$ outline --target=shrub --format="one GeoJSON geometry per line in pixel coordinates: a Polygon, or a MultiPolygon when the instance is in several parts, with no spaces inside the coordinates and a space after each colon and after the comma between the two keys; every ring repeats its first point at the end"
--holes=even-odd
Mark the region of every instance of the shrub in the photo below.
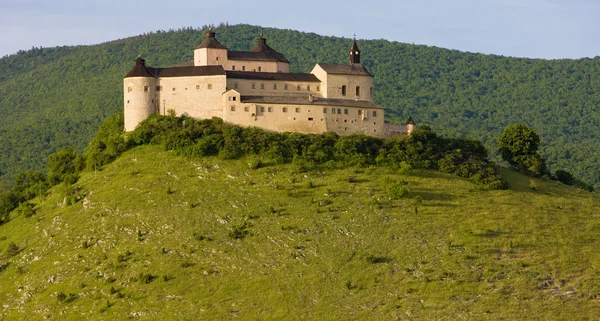
{"type": "Polygon", "coordinates": [[[18,245],[13,242],[10,242],[7,248],[6,253],[7,253],[7,257],[13,257],[17,255],[20,251],[21,250],[18,246],[18,245]]]}
{"type": "Polygon", "coordinates": [[[17,213],[22,215],[26,218],[29,218],[35,214],[36,212],[34,208],[35,206],[34,204],[29,202],[30,201],[26,201],[22,203],[21,203],[17,209],[17,213]]]}
{"type": "Polygon", "coordinates": [[[389,183],[386,189],[387,189],[388,194],[391,199],[399,199],[403,198],[407,196],[408,196],[409,190],[405,187],[403,182],[391,182],[393,183],[389,183]]]}

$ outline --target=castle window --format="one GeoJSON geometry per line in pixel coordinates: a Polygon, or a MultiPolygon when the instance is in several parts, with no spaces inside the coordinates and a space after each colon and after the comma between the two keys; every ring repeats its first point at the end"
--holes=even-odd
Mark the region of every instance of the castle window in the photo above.
{"type": "Polygon", "coordinates": [[[310,91],[311,89],[310,85],[307,85],[307,91],[310,91]]]}
{"type": "Polygon", "coordinates": [[[242,71],[245,71],[245,66],[242,66],[242,71]]]}
{"type": "Polygon", "coordinates": [[[360,95],[360,86],[356,86],[356,96],[359,97],[360,95]]]}
{"type": "Polygon", "coordinates": [[[261,106],[260,108],[260,112],[264,112],[264,106],[261,106]]]}
{"type": "Polygon", "coordinates": [[[261,67],[259,65],[258,69],[259,73],[261,71],[261,67]]]}
{"type": "Polygon", "coordinates": [[[235,70],[235,65],[232,65],[232,70],[236,71],[235,70]]]}
{"type": "Polygon", "coordinates": [[[299,113],[300,112],[300,108],[296,107],[295,110],[296,113],[299,113]]]}
{"type": "Polygon", "coordinates": [[[248,112],[249,111],[249,107],[247,106],[245,106],[244,109],[245,112],[248,112]]]}
{"type": "Polygon", "coordinates": [[[149,86],[144,86],[144,92],[148,92],[149,90],[149,86]]]}
{"type": "Polygon", "coordinates": [[[219,59],[219,57],[216,57],[216,61],[220,60],[219,59]]]}
{"type": "Polygon", "coordinates": [[[346,96],[346,87],[344,84],[341,88],[341,92],[342,96],[346,96]]]}
{"type": "Polygon", "coordinates": [[[131,103],[129,102],[131,101],[127,100],[127,104],[131,103]]]}
{"type": "Polygon", "coordinates": [[[236,101],[236,97],[235,96],[231,96],[227,98],[229,98],[229,101],[236,101]]]}
{"type": "Polygon", "coordinates": [[[308,121],[313,121],[313,119],[314,118],[310,117],[309,116],[308,121]]]}
{"type": "Polygon", "coordinates": [[[323,108],[323,112],[324,114],[327,113],[327,109],[325,108],[323,108]]]}
{"type": "Polygon", "coordinates": [[[372,99],[373,96],[373,87],[371,87],[370,90],[370,95],[372,99]]]}
{"type": "Polygon", "coordinates": [[[268,107],[267,111],[270,112],[272,112],[272,107],[268,107]]]}
{"type": "Polygon", "coordinates": [[[347,115],[348,115],[348,109],[344,109],[344,114],[347,115]]]}
{"type": "Polygon", "coordinates": [[[337,114],[341,114],[341,108],[338,108],[337,110],[337,114]]]}
{"type": "Polygon", "coordinates": [[[376,122],[375,122],[372,124],[376,125],[376,122]]]}
{"type": "Polygon", "coordinates": [[[362,110],[358,110],[358,116],[361,116],[362,114],[362,110]]]}
{"type": "Polygon", "coordinates": [[[128,86],[128,92],[131,92],[133,89],[134,88],[130,86],[129,88],[128,86]]]}
{"type": "Polygon", "coordinates": [[[285,114],[288,110],[288,108],[287,107],[283,107],[282,110],[285,114]]]}
{"type": "Polygon", "coordinates": [[[288,84],[284,84],[284,90],[288,90],[288,84]]]}
{"type": "Polygon", "coordinates": [[[200,89],[200,85],[196,85],[196,90],[199,90],[200,89]]]}
{"type": "Polygon", "coordinates": [[[160,91],[161,90],[161,86],[156,86],[155,89],[156,91],[160,91]]]}
{"type": "Polygon", "coordinates": [[[331,110],[332,114],[335,114],[336,112],[336,108],[332,108],[331,110]]]}
{"type": "Polygon", "coordinates": [[[261,83],[261,89],[265,89],[265,87],[264,83],[261,83]]]}
{"type": "Polygon", "coordinates": [[[273,89],[276,90],[277,90],[277,85],[275,82],[273,85],[273,89]]]}
{"type": "Polygon", "coordinates": [[[320,91],[320,86],[317,86],[316,89],[316,91],[320,91]]]}
{"type": "Polygon", "coordinates": [[[377,117],[377,112],[375,111],[373,111],[373,117],[377,117]]]}
{"type": "Polygon", "coordinates": [[[174,87],[173,86],[172,91],[176,91],[176,88],[174,87]]]}
{"type": "Polygon", "coordinates": [[[234,88],[237,89],[238,89],[239,86],[237,82],[234,82],[234,88]]]}
{"type": "Polygon", "coordinates": [[[207,84],[207,89],[211,90],[212,88],[212,84],[207,84]]]}
{"type": "Polygon", "coordinates": [[[233,111],[237,110],[236,109],[236,107],[234,106],[230,106],[230,110],[233,111]]]}
{"type": "Polygon", "coordinates": [[[252,87],[250,88],[255,89],[256,89],[256,84],[254,83],[252,83],[252,87]]]}
{"type": "Polygon", "coordinates": [[[300,91],[301,89],[301,85],[297,85],[297,90],[300,91]]]}

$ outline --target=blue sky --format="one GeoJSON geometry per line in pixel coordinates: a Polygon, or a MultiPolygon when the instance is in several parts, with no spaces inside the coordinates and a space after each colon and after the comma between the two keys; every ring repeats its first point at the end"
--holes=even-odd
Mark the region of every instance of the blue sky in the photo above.
{"type": "Polygon", "coordinates": [[[327,36],[350,37],[355,33],[359,39],[378,39],[428,45],[474,52],[491,53],[508,56],[554,59],[592,57],[600,55],[600,0],[428,0],[364,1],[310,0],[288,1],[225,0],[215,1],[204,0],[184,1],[147,0],[143,1],[118,0],[105,0],[101,2],[89,2],[82,0],[0,0],[0,57],[36,46],[49,47],[61,45],[94,44],[140,34],[144,32],[227,22],[231,24],[243,23],[318,33],[327,36]]]}

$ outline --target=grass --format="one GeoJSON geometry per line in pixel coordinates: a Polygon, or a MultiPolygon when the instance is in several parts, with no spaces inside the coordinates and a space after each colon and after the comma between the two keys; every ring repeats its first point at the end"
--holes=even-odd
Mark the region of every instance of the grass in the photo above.
{"type": "Polygon", "coordinates": [[[600,315],[600,219],[598,196],[548,181],[535,179],[536,190],[531,190],[529,178],[505,169],[500,169],[511,190],[487,192],[460,178],[431,171],[412,170],[409,176],[388,168],[349,168],[321,167],[302,173],[293,165],[274,165],[263,159],[260,167],[248,166],[248,159],[225,161],[214,158],[186,159],[152,145],[132,149],[102,171],[82,174],[72,206],[64,203],[66,188],[55,187],[29,218],[17,216],[0,228],[0,301],[0,319],[42,318],[76,320],[136,319],[145,320],[182,319],[339,320],[472,319],[483,320],[550,319],[593,319],[600,315]],[[390,199],[388,185],[399,181],[409,194],[402,198],[390,199]],[[7,257],[6,250],[13,241],[20,250],[12,257],[7,257]]]}

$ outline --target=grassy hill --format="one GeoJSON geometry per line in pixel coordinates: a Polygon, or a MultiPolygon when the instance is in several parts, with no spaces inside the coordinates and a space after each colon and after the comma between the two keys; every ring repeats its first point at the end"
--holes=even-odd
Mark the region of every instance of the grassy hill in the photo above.
{"type": "MultiPolygon", "coordinates": [[[[375,76],[376,102],[386,107],[388,120],[404,122],[411,114],[419,124],[430,124],[440,134],[452,137],[469,137],[483,141],[496,161],[496,139],[507,125],[521,121],[535,129],[542,138],[541,152],[553,172],[563,168],[600,190],[600,170],[595,162],[600,156],[600,120],[597,108],[600,104],[600,59],[556,60],[523,59],[468,53],[426,46],[419,46],[383,40],[359,40],[364,62],[375,76]]],[[[94,134],[101,120],[122,108],[122,77],[132,67],[134,58],[141,54],[151,66],[170,66],[182,63],[192,56],[192,49],[203,40],[203,30],[187,29],[161,31],[91,46],[37,48],[0,58],[0,185],[9,185],[17,174],[28,169],[42,169],[48,155],[67,145],[73,146],[81,151],[94,134]]],[[[350,40],[295,31],[266,28],[264,32],[270,44],[289,58],[293,71],[310,71],[316,62],[345,63],[350,40]]],[[[249,50],[259,31],[257,26],[237,25],[217,29],[219,40],[232,50],[249,50]]]]}
{"type": "Polygon", "coordinates": [[[215,157],[187,159],[157,146],[147,145],[130,149],[102,171],[84,173],[75,187],[55,186],[36,206],[36,214],[30,217],[16,216],[0,228],[0,301],[0,319],[36,319],[95,320],[118,319],[161,320],[177,319],[356,320],[454,319],[505,320],[568,319],[591,320],[600,315],[600,231],[599,196],[551,182],[531,178],[500,168],[511,189],[502,191],[487,191],[465,180],[433,171],[415,170],[403,175],[387,167],[353,168],[320,165],[315,171],[303,172],[293,165],[268,165],[252,170],[246,159],[224,161],[215,157]],[[390,182],[404,181],[409,197],[390,201],[386,189],[390,182]]]}

